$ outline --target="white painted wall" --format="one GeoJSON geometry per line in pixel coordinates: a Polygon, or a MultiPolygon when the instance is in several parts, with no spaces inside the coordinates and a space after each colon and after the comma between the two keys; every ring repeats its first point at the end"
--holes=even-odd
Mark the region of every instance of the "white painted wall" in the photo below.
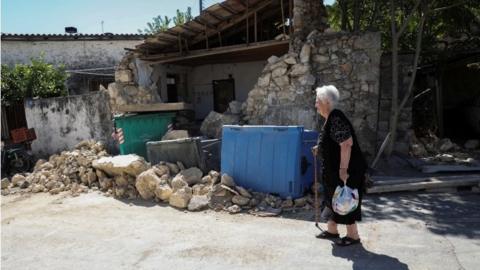
{"type": "Polygon", "coordinates": [[[32,144],[32,152],[39,157],[45,157],[64,150],[71,149],[82,140],[91,139],[105,142],[110,150],[113,145],[111,134],[113,130],[110,108],[108,104],[108,94],[101,92],[94,92],[89,94],[55,98],[33,100],[25,102],[25,111],[28,127],[35,129],[37,138],[32,144]]]}
{"type": "Polygon", "coordinates": [[[229,79],[229,74],[231,74],[235,82],[235,95],[237,101],[243,102],[247,99],[249,91],[253,88],[259,77],[267,61],[256,61],[254,62],[250,62],[227,64],[216,64],[194,67],[188,75],[189,87],[190,93],[193,93],[193,106],[194,104],[197,119],[202,119],[206,117],[209,112],[213,110],[213,89],[212,80],[218,80],[229,79]]]}
{"type": "Polygon", "coordinates": [[[117,64],[125,54],[124,48],[132,48],[144,41],[141,40],[87,40],[45,41],[20,41],[2,40],[1,45],[1,60],[2,64],[14,65],[21,62],[25,64],[30,63],[30,57],[38,57],[43,51],[45,54],[45,59],[47,62],[55,65],[64,64],[67,69],[78,68],[111,67],[117,64]]]}

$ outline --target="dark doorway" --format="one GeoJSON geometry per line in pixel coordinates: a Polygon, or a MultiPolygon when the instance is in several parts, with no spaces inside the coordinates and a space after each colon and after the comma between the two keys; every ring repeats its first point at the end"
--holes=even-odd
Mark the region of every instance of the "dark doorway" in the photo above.
{"type": "Polygon", "coordinates": [[[448,63],[443,73],[441,82],[443,115],[443,126],[444,136],[450,138],[458,143],[462,143],[466,140],[471,139],[476,139],[480,137],[480,95],[478,89],[480,82],[479,69],[467,67],[469,63],[480,61],[480,55],[477,56],[459,60],[454,62],[448,63]]]}
{"type": "Polygon", "coordinates": [[[178,76],[173,74],[167,74],[167,96],[168,102],[178,102],[178,87],[177,89],[178,76]]]}
{"type": "Polygon", "coordinates": [[[214,80],[212,84],[213,84],[214,107],[214,111],[221,113],[225,112],[229,106],[230,102],[235,100],[234,79],[228,79],[224,80],[214,80]]]}

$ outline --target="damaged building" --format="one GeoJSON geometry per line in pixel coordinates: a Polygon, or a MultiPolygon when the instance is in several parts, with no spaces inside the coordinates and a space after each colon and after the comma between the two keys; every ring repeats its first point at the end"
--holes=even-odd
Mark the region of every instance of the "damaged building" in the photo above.
{"type": "Polygon", "coordinates": [[[381,53],[379,33],[341,33],[330,31],[327,26],[326,10],[321,1],[286,0],[282,1],[262,0],[239,1],[228,0],[205,9],[198,17],[182,25],[176,26],[147,39],[126,55],[116,71],[116,82],[109,85],[112,108],[129,104],[178,103],[188,104],[194,111],[196,120],[207,119],[210,112],[225,113],[233,100],[241,104],[241,123],[268,125],[302,125],[310,129],[318,129],[319,121],[314,105],[316,87],[327,84],[335,84],[342,94],[341,107],[350,117],[361,138],[364,149],[371,155],[375,152],[377,141],[380,59],[381,53]]]}

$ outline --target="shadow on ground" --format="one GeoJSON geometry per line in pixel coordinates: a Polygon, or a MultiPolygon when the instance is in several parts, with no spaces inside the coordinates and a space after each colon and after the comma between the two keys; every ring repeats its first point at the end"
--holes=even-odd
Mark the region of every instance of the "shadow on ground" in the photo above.
{"type": "Polygon", "coordinates": [[[336,257],[342,258],[353,262],[352,269],[355,270],[362,270],[366,269],[373,270],[382,270],[386,269],[391,270],[409,270],[408,265],[401,262],[396,258],[382,254],[373,253],[365,249],[363,245],[359,244],[346,247],[341,247],[335,244],[332,244],[332,255],[336,257]]]}
{"type": "MultiPolygon", "coordinates": [[[[458,235],[473,238],[480,238],[480,193],[476,192],[460,192],[456,193],[391,193],[383,195],[365,195],[362,207],[362,211],[363,221],[385,220],[396,221],[403,221],[407,219],[411,219],[421,221],[425,223],[427,229],[436,234],[443,235],[458,235]]],[[[314,221],[315,210],[303,210],[295,212],[287,211],[282,212],[282,217],[287,218],[309,221],[314,221]]]]}

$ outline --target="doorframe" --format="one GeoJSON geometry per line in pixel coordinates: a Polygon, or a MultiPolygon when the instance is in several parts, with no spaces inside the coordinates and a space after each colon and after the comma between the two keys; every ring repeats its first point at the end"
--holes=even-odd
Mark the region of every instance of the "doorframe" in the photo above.
{"type": "Polygon", "coordinates": [[[235,79],[234,81],[234,78],[227,78],[229,79],[213,80],[212,80],[213,104],[213,110],[216,111],[217,111],[216,105],[217,103],[217,98],[215,88],[215,82],[224,81],[231,81],[233,86],[233,99],[232,101],[236,100],[235,79]]]}

